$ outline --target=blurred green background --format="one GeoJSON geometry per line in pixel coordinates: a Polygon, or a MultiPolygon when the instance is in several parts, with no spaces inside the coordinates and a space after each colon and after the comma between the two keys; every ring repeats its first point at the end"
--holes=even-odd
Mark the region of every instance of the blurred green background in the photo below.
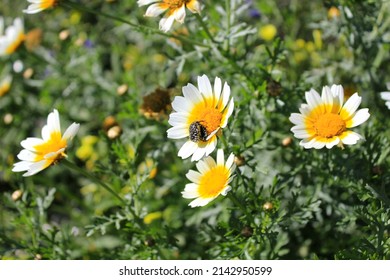
{"type": "Polygon", "coordinates": [[[170,32],[165,35],[158,31],[158,18],[143,17],[147,7],[138,7],[136,0],[106,1],[74,1],[95,13],[60,6],[34,15],[22,14],[28,3],[23,0],[1,0],[0,13],[8,27],[16,16],[23,18],[27,38],[14,54],[0,58],[0,80],[10,73],[13,78],[10,90],[0,98],[0,255],[2,259],[390,259],[390,231],[389,112],[379,94],[390,80],[390,1],[298,1],[244,0],[204,1],[201,16],[212,40],[198,19],[188,11],[184,25],[175,22],[170,32]],[[195,164],[176,155],[183,141],[167,139],[168,116],[171,111],[170,103],[187,83],[196,84],[196,77],[205,74],[212,80],[217,76],[230,85],[235,102],[234,113],[224,133],[225,142],[219,141],[218,145],[237,156],[238,169],[231,189],[246,209],[245,213],[225,197],[221,197],[205,207],[192,209],[180,194],[188,182],[185,175],[195,164]],[[357,91],[363,99],[362,108],[369,108],[372,117],[357,129],[367,140],[344,149],[304,150],[293,137],[288,117],[305,102],[304,92],[312,88],[320,92],[323,85],[342,84],[347,96],[357,91]],[[11,171],[21,147],[19,142],[28,137],[38,137],[48,115],[55,108],[59,110],[63,130],[74,121],[81,124],[80,130],[67,151],[69,159],[110,185],[129,205],[123,206],[104,189],[59,163],[27,179],[11,171]],[[103,15],[113,15],[142,27],[136,28],[103,15]]]}

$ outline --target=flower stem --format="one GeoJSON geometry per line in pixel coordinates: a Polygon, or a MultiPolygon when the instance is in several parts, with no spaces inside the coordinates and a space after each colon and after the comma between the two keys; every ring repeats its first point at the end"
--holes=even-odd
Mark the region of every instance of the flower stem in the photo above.
{"type": "Polygon", "coordinates": [[[234,193],[230,191],[229,193],[228,191],[227,197],[237,206],[243,211],[247,219],[254,225],[255,225],[255,222],[253,218],[248,212],[247,210],[237,198],[234,193]]]}
{"type": "Polygon", "coordinates": [[[106,184],[90,173],[79,167],[75,164],[74,163],[69,161],[65,158],[60,161],[65,165],[65,166],[73,170],[78,172],[87,177],[95,183],[99,184],[101,186],[122,202],[122,203],[126,205],[126,201],[122,198],[110,187],[106,184]]]}
{"type": "Polygon", "coordinates": [[[214,39],[214,37],[210,32],[207,26],[200,15],[196,13],[195,16],[201,25],[203,29],[206,33],[208,37],[212,43],[220,43],[218,42],[214,39]]]}
{"type": "Polygon", "coordinates": [[[203,47],[209,47],[206,45],[198,42],[187,38],[183,36],[163,32],[157,29],[135,23],[118,16],[106,13],[101,11],[97,11],[75,2],[68,0],[64,0],[58,3],[64,7],[74,9],[85,12],[103,16],[112,19],[129,25],[139,32],[159,34],[159,35],[170,38],[174,38],[183,42],[186,42],[192,45],[197,45],[203,47]]]}

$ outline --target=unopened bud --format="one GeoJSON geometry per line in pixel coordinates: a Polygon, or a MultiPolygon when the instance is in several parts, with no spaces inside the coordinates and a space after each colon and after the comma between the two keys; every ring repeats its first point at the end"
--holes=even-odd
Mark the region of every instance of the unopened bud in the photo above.
{"type": "Polygon", "coordinates": [[[292,142],[292,138],[291,137],[287,137],[282,140],[282,145],[285,147],[289,146],[292,142]]]}
{"type": "Polygon", "coordinates": [[[271,210],[273,208],[273,204],[270,202],[265,202],[263,205],[263,209],[266,210],[271,210]]]}
{"type": "Polygon", "coordinates": [[[23,193],[21,190],[17,190],[13,192],[11,196],[13,201],[16,201],[20,199],[23,193]]]}

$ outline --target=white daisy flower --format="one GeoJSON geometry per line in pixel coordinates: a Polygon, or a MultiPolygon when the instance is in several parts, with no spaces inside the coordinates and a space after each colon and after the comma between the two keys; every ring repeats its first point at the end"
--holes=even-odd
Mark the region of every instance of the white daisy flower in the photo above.
{"type": "Polygon", "coordinates": [[[14,21],[13,25],[7,27],[4,34],[3,35],[4,29],[4,20],[1,16],[0,19],[0,56],[10,55],[11,54],[16,51],[16,50],[20,45],[23,41],[25,37],[24,30],[23,21],[19,18],[15,18],[14,21]]]}
{"type": "MultiPolygon", "coordinates": [[[[386,91],[388,92],[382,92],[380,93],[381,97],[385,102],[386,100],[386,103],[385,103],[388,108],[390,109],[390,91],[386,91]]],[[[388,90],[390,90],[390,83],[386,83],[388,84],[386,85],[388,90]]]]}
{"type": "Polygon", "coordinates": [[[168,121],[173,127],[167,130],[168,138],[174,139],[189,138],[179,150],[178,156],[185,159],[192,155],[191,161],[197,161],[213,152],[217,144],[217,136],[221,130],[226,127],[229,118],[233,111],[234,105],[233,98],[230,99],[230,86],[225,82],[223,86],[220,78],[215,78],[214,87],[213,89],[207,75],[198,77],[198,89],[190,83],[182,88],[183,96],[176,96],[171,105],[176,112],[171,113],[168,121]]]}
{"type": "Polygon", "coordinates": [[[55,108],[48,116],[46,125],[42,129],[42,139],[40,138],[31,137],[26,139],[21,142],[21,146],[24,148],[17,156],[20,162],[14,164],[12,171],[17,172],[28,171],[22,175],[24,176],[31,176],[56,163],[61,159],[66,156],[65,151],[70,140],[75,136],[78,131],[80,124],[74,123],[68,127],[63,135],[61,133],[59,115],[58,111],[55,108]]]}
{"type": "Polygon", "coordinates": [[[207,157],[196,164],[198,171],[191,170],[185,175],[192,183],[187,184],[182,194],[184,198],[191,199],[196,198],[188,205],[192,207],[205,206],[220,195],[226,196],[227,192],[231,189],[230,183],[233,178],[232,174],[234,173],[236,167],[234,163],[234,155],[231,153],[225,164],[224,153],[222,149],[218,149],[217,154],[217,162],[211,157],[207,157]]]}
{"type": "Polygon", "coordinates": [[[368,119],[370,115],[367,108],[358,110],[362,98],[355,92],[344,104],[344,91],[342,85],[334,85],[330,88],[327,86],[323,87],[321,96],[313,89],[305,93],[307,104],[302,104],[300,108],[300,113],[292,113],[289,119],[294,125],[291,130],[296,138],[303,139],[299,144],[307,149],[311,148],[320,149],[324,147],[329,149],[336,145],[343,147],[343,144],[350,145],[356,144],[358,140],[364,139],[362,135],[347,129],[355,127],[363,123],[368,119]]]}
{"type": "Polygon", "coordinates": [[[160,20],[159,24],[159,28],[165,32],[169,31],[174,21],[175,20],[183,24],[186,14],[185,8],[187,8],[193,13],[200,13],[200,2],[197,0],[138,0],[137,2],[139,6],[142,6],[151,4],[146,11],[145,16],[150,17],[156,17],[165,12],[166,12],[165,17],[160,20]]]}
{"type": "Polygon", "coordinates": [[[6,75],[5,78],[0,81],[0,97],[5,95],[10,89],[12,81],[12,76],[10,75],[6,75]]]}
{"type": "Polygon", "coordinates": [[[57,0],[26,0],[30,3],[32,3],[27,7],[28,8],[22,11],[25,13],[30,14],[34,14],[46,9],[54,7],[57,3],[57,0]]]}

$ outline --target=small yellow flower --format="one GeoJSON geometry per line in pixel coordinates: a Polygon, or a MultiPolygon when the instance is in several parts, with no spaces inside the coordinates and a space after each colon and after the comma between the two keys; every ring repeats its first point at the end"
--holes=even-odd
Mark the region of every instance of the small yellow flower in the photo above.
{"type": "Polygon", "coordinates": [[[142,6],[151,4],[146,11],[145,16],[150,17],[155,17],[165,12],[166,12],[165,17],[160,20],[159,24],[159,28],[165,32],[169,31],[175,20],[183,24],[186,14],[185,8],[189,9],[193,13],[200,13],[200,2],[197,0],[138,0],[138,5],[142,6]]]}
{"type": "Polygon", "coordinates": [[[273,40],[277,33],[277,31],[276,27],[272,24],[268,24],[260,28],[259,33],[260,38],[261,38],[266,41],[270,41],[273,40]]]}
{"type": "Polygon", "coordinates": [[[12,171],[17,172],[28,171],[22,175],[24,176],[30,176],[39,172],[57,162],[64,157],[66,157],[65,151],[68,143],[76,134],[79,128],[79,124],[75,123],[68,127],[64,134],[61,133],[59,115],[58,111],[55,108],[54,111],[48,115],[47,124],[43,127],[41,132],[42,138],[29,137],[21,142],[21,146],[24,148],[17,156],[20,162],[14,164],[12,171]]]}
{"type": "Polygon", "coordinates": [[[57,0],[26,0],[30,3],[32,3],[27,7],[28,8],[22,11],[25,13],[30,14],[34,14],[47,9],[50,8],[54,7],[57,3],[57,0]]]}
{"type": "Polygon", "coordinates": [[[361,135],[348,129],[355,127],[365,122],[370,116],[367,108],[363,109],[357,110],[361,102],[361,97],[356,93],[351,96],[344,104],[344,91],[342,86],[338,85],[333,85],[330,89],[327,85],[323,88],[321,96],[313,89],[306,93],[307,104],[302,104],[300,108],[300,114],[296,113],[291,114],[289,120],[295,125],[291,130],[296,138],[303,139],[299,144],[307,149],[311,148],[320,149],[326,146],[329,149],[337,145],[343,148],[343,144],[350,145],[356,144],[358,140],[364,139],[361,135]]]}
{"type": "Polygon", "coordinates": [[[335,18],[339,17],[340,15],[340,10],[337,8],[333,6],[328,10],[328,18],[332,19],[335,18]]]}
{"type": "Polygon", "coordinates": [[[159,212],[152,212],[146,215],[143,220],[145,224],[150,224],[155,220],[160,219],[162,216],[162,212],[158,211],[159,212]]]}
{"type": "Polygon", "coordinates": [[[217,154],[217,162],[211,157],[207,157],[203,160],[199,161],[196,165],[199,172],[191,170],[188,172],[186,176],[192,183],[187,184],[182,194],[184,198],[191,199],[196,198],[188,205],[192,207],[205,206],[220,195],[226,196],[227,192],[232,188],[229,185],[233,178],[232,174],[233,174],[236,167],[234,163],[234,155],[230,154],[225,164],[223,149],[218,149],[217,154]]]}

